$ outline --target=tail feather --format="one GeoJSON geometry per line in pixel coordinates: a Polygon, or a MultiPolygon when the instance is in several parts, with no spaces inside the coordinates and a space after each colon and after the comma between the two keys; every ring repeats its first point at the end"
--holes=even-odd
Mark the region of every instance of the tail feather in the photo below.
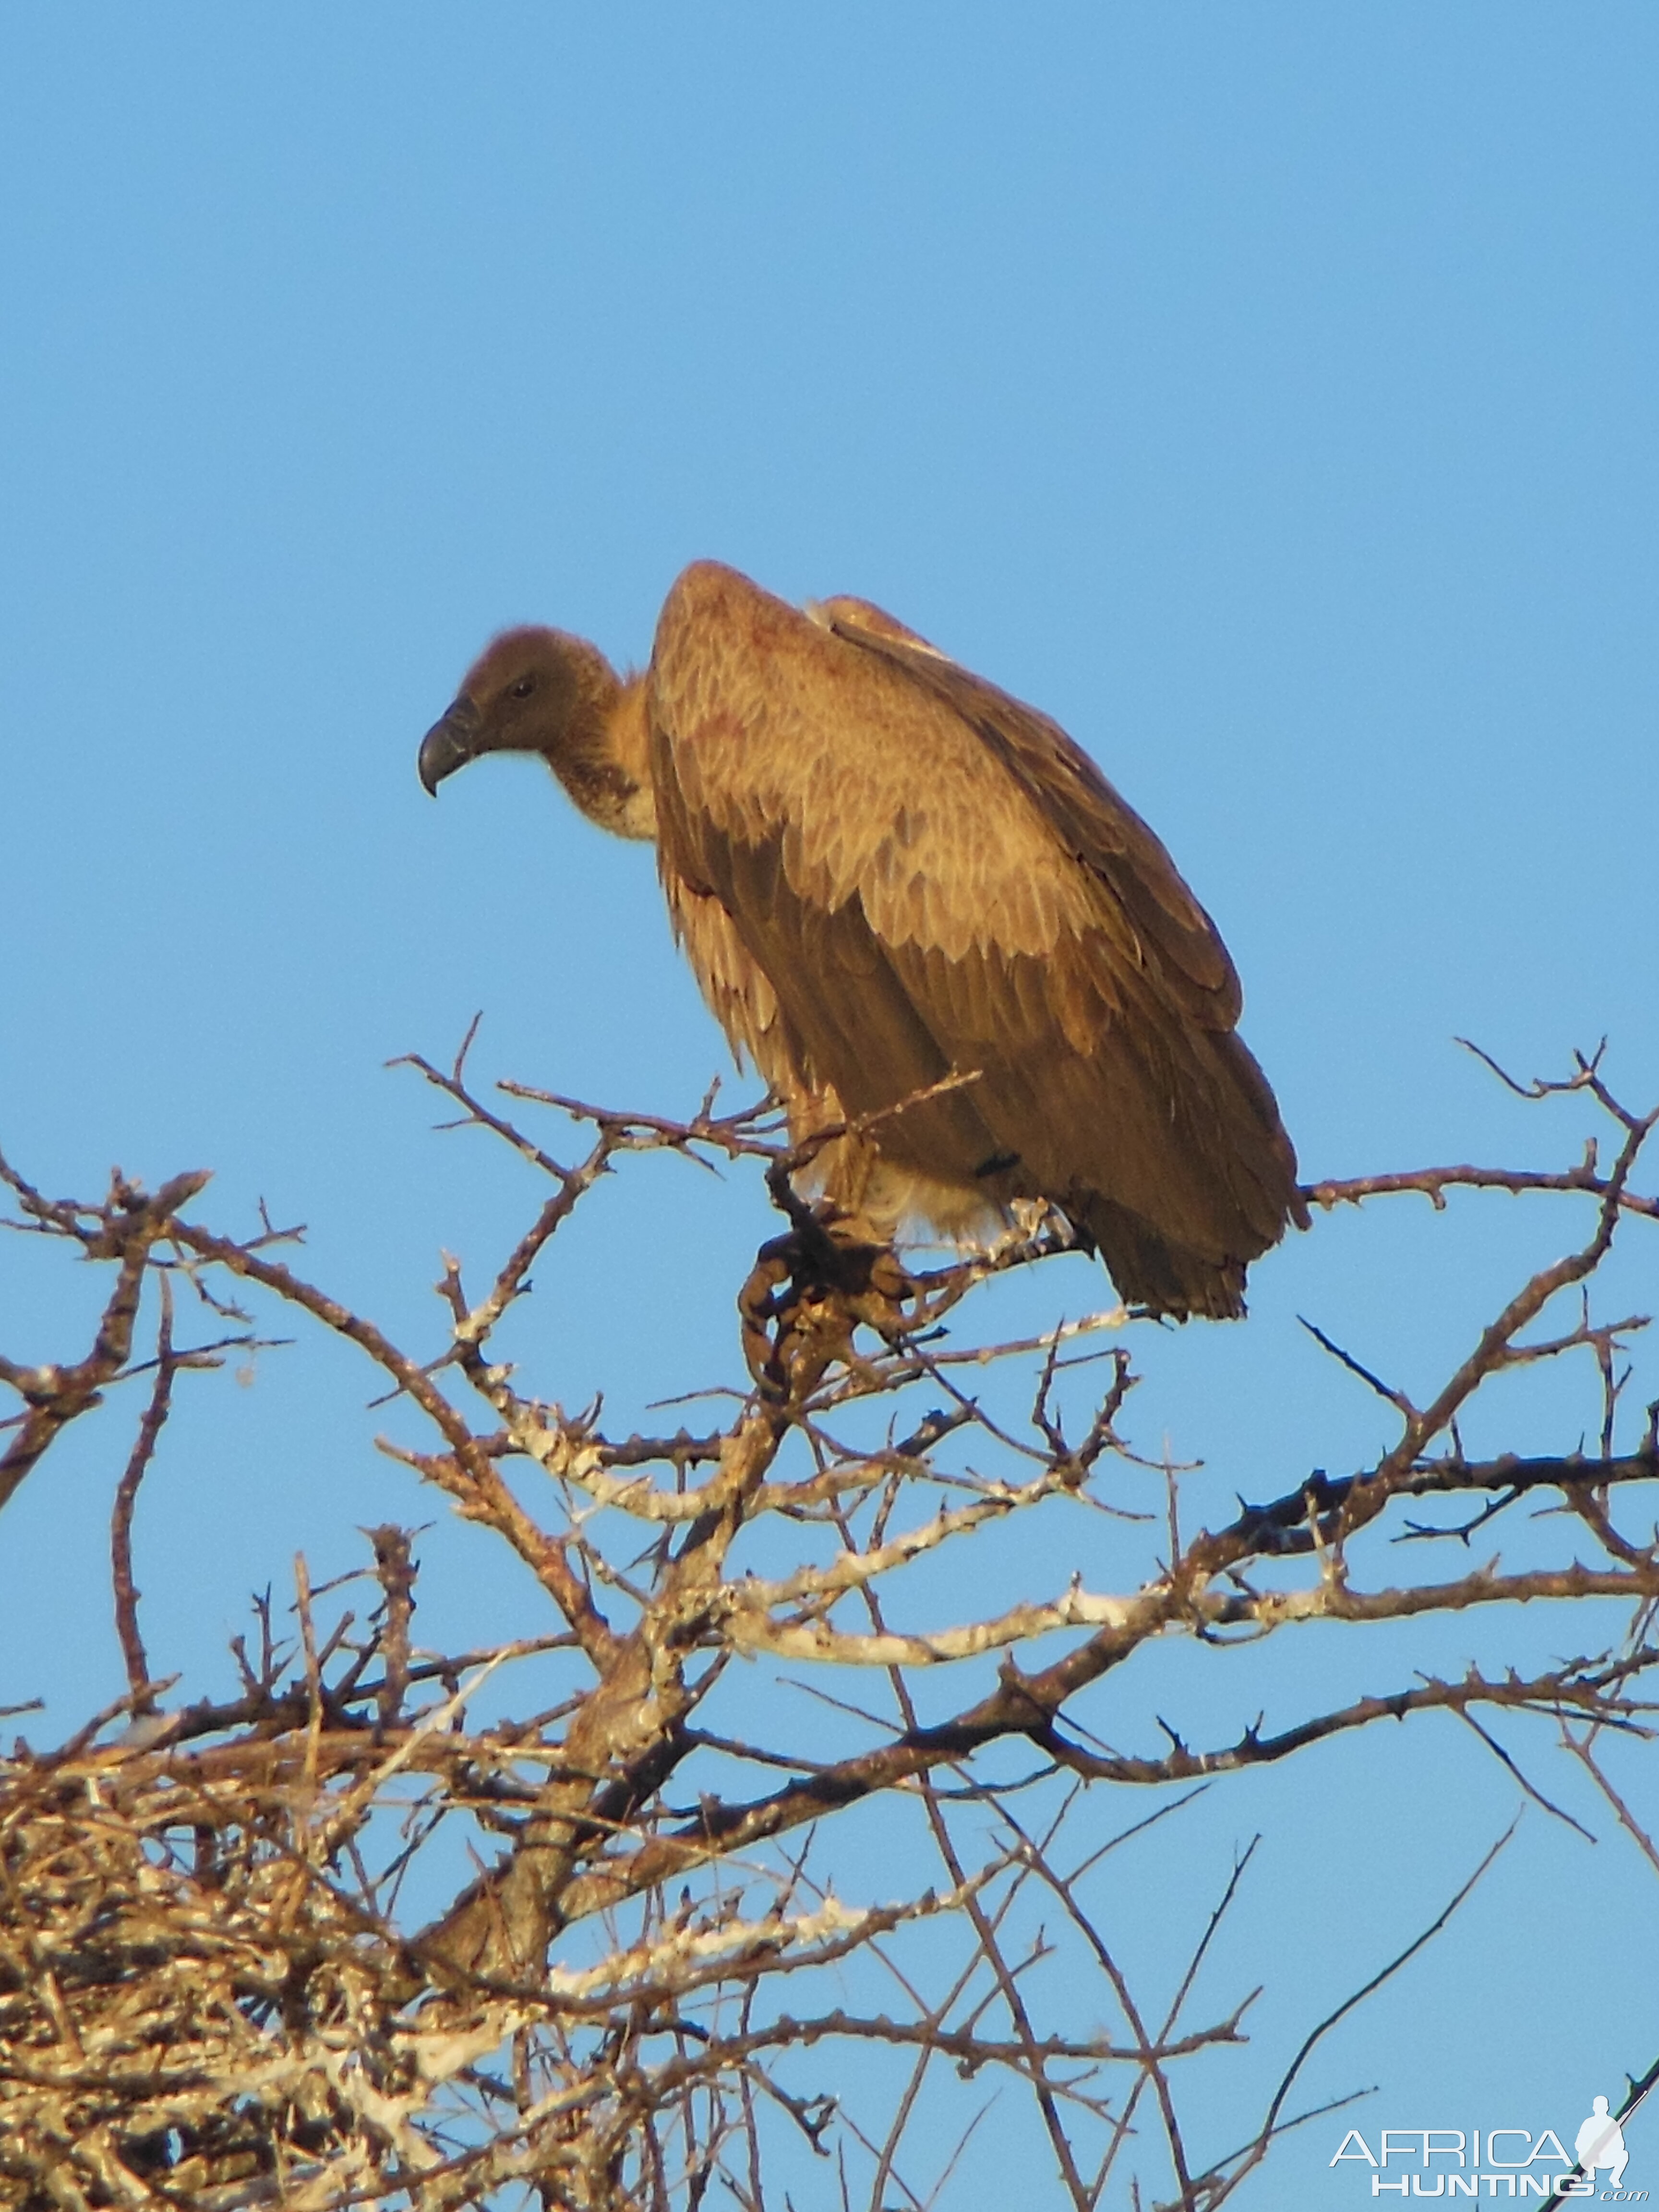
{"type": "Polygon", "coordinates": [[[1155,1313],[1183,1321],[1192,1316],[1229,1320],[1244,1316],[1246,1264],[1243,1260],[1222,1260],[1172,1243],[1138,1215],[1098,1195],[1091,1195],[1078,1206],[1066,1209],[1094,1244],[1125,1304],[1144,1305],[1155,1313]]]}

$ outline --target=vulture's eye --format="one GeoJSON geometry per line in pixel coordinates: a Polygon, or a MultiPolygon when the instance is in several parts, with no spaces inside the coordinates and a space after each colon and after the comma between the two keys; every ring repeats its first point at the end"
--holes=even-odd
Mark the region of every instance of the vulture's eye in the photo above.
{"type": "Polygon", "coordinates": [[[514,698],[524,698],[529,696],[535,690],[535,678],[527,674],[510,686],[509,696],[514,698]]]}

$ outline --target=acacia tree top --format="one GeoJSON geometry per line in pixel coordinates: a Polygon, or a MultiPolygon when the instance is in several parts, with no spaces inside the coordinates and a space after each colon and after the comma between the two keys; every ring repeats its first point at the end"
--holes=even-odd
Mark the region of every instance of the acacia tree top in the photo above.
{"type": "MultiPolygon", "coordinates": [[[[474,1125],[513,1147],[549,1186],[536,1215],[481,1291],[445,1263],[446,1347],[423,1359],[294,1269],[280,1231],[231,1237],[198,1219],[199,1174],[146,1194],[118,1177],[99,1201],[52,1201],[3,1163],[25,1230],[113,1271],[100,1325],[79,1359],[0,1363],[22,1407],[0,1461],[3,1501],[72,1423],[128,1376],[149,1394],[112,1497],[111,1581],[128,1693],[54,1751],[19,1750],[0,1770],[0,2205],[68,2202],[481,2203],[517,2179],[554,2203],[605,2208],[698,2201],[714,2178],[757,2207],[796,2147],[856,2166],[872,2206],[911,2190],[917,2114],[939,2101],[970,2134],[988,2069],[1022,2086],[1063,2202],[1101,2204],[1131,2177],[1192,2212],[1221,2203],[1295,2119],[1295,2081],[1324,2026],[1316,2020],[1247,2139],[1221,2142],[1181,2114],[1181,2062],[1244,2039],[1250,1990],[1194,2013],[1194,1978],[1245,1874],[1246,1852],[1163,2000],[1137,1991],[1103,1909],[1102,1861],[1183,1802],[1164,1793],[1101,1841],[1100,1790],[1207,1783],[1393,1717],[1445,1711],[1484,1735],[1503,1717],[1546,1716],[1598,1786],[1601,1733],[1644,1726],[1659,1559],[1626,1504],[1659,1473],[1655,1422],[1624,1419],[1625,1350],[1642,1317],[1593,1318],[1589,1289],[1618,1234],[1651,1234],[1659,1206],[1633,1180],[1656,1119],[1625,1109],[1588,1061],[1562,1086],[1607,1117],[1615,1152],[1558,1172],[1449,1167],[1310,1186],[1317,1209],[1487,1188],[1577,1209],[1578,1241],[1520,1284],[1429,1393],[1407,1394],[1322,1336],[1332,1355],[1391,1408],[1398,1435],[1370,1465],[1194,1517],[1179,1471],[1133,1443],[1129,1316],[1115,1308],[1011,1342],[974,1333],[981,1285],[1066,1248],[1061,1224],[920,1274],[795,1195],[803,1157],[763,1109],[670,1121],[504,1085],[518,1107],[491,1104],[468,1082],[465,1050],[452,1071],[412,1063],[474,1125]],[[415,1636],[416,1542],[403,1527],[371,1528],[368,1618],[298,1577],[291,1615],[262,1598],[231,1700],[152,1679],[132,1566],[133,1519],[180,1379],[260,1339],[256,1300],[353,1343],[428,1433],[382,1447],[521,1561],[542,1601],[488,1650],[427,1651],[415,1636]],[[750,1383],[712,1426],[623,1437],[532,1391],[493,1341],[598,1179],[647,1152],[758,1164],[786,1220],[738,1299],[750,1383]],[[1304,1629],[1596,1596],[1630,1601],[1632,1636],[1543,1672],[1419,1673],[1356,1701],[1320,1703],[1224,1740],[1109,1743],[1089,1692],[1174,1634],[1225,1650],[1304,1629]],[[1597,1395],[1595,1448],[1468,1455],[1459,1437],[1473,1404],[1515,1369],[1580,1358],[1597,1395]],[[1050,1586],[943,1623],[913,1599],[918,1569],[1018,1520],[1055,1526],[1050,1586]],[[862,1736],[851,1748],[757,1717],[744,1661],[806,1671],[862,1736]],[[1066,1516],[1110,1516],[1143,1570],[1105,1589],[1069,1570],[1066,1516]],[[936,1874],[836,1844],[854,1807],[918,1816],[936,1874]],[[1513,1569],[1466,1560],[1474,1533],[1547,1497],[1550,1553],[1513,1569]],[[903,2060],[884,2112],[840,2102],[831,2049],[866,2042],[903,2060]],[[981,1377],[1024,1368],[1031,1384],[1023,1425],[989,1406],[981,1377]],[[557,1113],[585,1147],[566,1164],[508,1112],[557,1113]],[[1150,1523],[1129,1486],[1162,1498],[1150,1523]],[[941,1976],[940,1927],[960,1939],[941,1976]]],[[[659,1291],[640,1273],[641,1338],[659,1291]]]]}

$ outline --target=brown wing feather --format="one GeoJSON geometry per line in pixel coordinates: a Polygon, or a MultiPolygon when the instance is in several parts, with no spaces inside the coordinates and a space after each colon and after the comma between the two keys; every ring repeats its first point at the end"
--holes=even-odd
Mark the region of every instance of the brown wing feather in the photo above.
{"type": "Polygon", "coordinates": [[[799,1114],[820,1088],[804,1049],[788,1023],[766,973],[747,951],[727,908],[711,890],[696,888],[681,876],[665,870],[663,878],[675,939],[685,950],[705,998],[739,1059],[749,1058],[768,1083],[799,1114]]]}
{"type": "Polygon", "coordinates": [[[652,664],[653,765],[663,878],[704,988],[727,1030],[788,1093],[834,1093],[848,1114],[876,1113],[951,1073],[976,1072],[974,1084],[884,1124],[876,1141],[884,1159],[972,1194],[1049,1198],[1096,1238],[1123,1292],[1174,1312],[1237,1312],[1246,1262],[1273,1243],[1297,1207],[1293,1159],[1264,1078],[1232,1031],[1239,990],[1224,946],[1158,842],[1058,727],[898,631],[856,622],[838,601],[827,629],[714,563],[682,576],[663,611],[652,664]]]}
{"type": "Polygon", "coordinates": [[[913,637],[895,635],[842,613],[833,624],[836,634],[900,666],[969,723],[1036,803],[1068,849],[1095,875],[1164,961],[1165,980],[1182,991],[1188,1011],[1211,1027],[1231,1029],[1242,1008],[1242,991],[1231,961],[1212,920],[1181,878],[1162,842],[1060,726],[913,637]]]}

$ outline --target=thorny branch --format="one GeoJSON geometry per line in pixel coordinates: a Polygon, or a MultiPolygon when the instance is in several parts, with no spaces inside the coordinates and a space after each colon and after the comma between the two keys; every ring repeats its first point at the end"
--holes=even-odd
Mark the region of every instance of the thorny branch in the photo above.
{"type": "Polygon", "coordinates": [[[1246,1871],[1237,1865],[1167,2003],[1136,1994],[1102,1919],[1096,1849],[1067,1865],[1066,1842],[1092,1790],[1206,1782],[1370,1726],[1438,1711],[1466,1722],[1546,1806],[1494,1726],[1545,1718],[1623,1827],[1645,1836],[1595,1751],[1601,1735],[1652,1733],[1659,1530],[1633,1517],[1659,1467],[1659,1410],[1638,1425],[1623,1407],[1641,1315],[1596,1319],[1589,1294],[1618,1234],[1649,1234],[1659,1202],[1635,1182],[1655,1123],[1614,1097],[1595,1057],[1522,1096],[1585,1101],[1614,1132],[1565,1171],[1450,1167],[1310,1185],[1325,1208],[1467,1188],[1589,1210],[1571,1249],[1528,1277],[1426,1391],[1382,1380],[1363,1350],[1316,1340],[1389,1408],[1399,1433],[1367,1466],[1288,1476],[1276,1497],[1226,1511],[1127,1433],[1135,1376],[1121,1308],[988,1345],[959,1330],[979,1285],[1068,1248],[1062,1224],[1028,1219],[996,1246],[923,1272],[859,1243],[794,1187],[813,1147],[791,1148],[767,1104],[723,1115],[712,1091],[689,1120],[616,1112],[517,1084],[498,1092],[577,1132],[568,1164],[470,1080],[471,1034],[451,1068],[406,1061],[468,1127],[507,1146],[548,1187],[532,1221],[479,1288],[445,1256],[439,1346],[408,1350],[271,1251],[299,1231],[230,1237],[188,1214],[208,1178],[178,1176],[151,1196],[118,1174],[100,1200],[51,1200],[0,1159],[21,1230],[114,1270],[90,1349],[68,1364],[0,1358],[21,1407],[0,1462],[3,1506],[70,1425],[144,1373],[149,1392],[113,1492],[111,1587],[128,1692],[59,1749],[0,1761],[0,2206],[481,2204],[518,2180],[562,2207],[695,2207],[714,2184],[757,2212],[781,2144],[867,2166],[871,2205],[926,2200],[914,2145],[929,2099],[1000,2075],[1029,2095],[1065,2197],[1086,2212],[1149,2147],[1136,2112],[1155,2112],[1176,2203],[1212,2212],[1268,2154],[1314,2029],[1249,2143],[1218,2159],[1178,2104],[1182,2063],[1242,2040],[1249,1991],[1195,2027],[1182,2021],[1246,1871]],[[133,1530],[182,1376],[257,1338],[236,1301],[251,1292],[356,1346],[380,1372],[400,1428],[381,1447],[528,1566],[551,1613],[489,1650],[434,1655],[414,1640],[418,1561],[407,1529],[369,1529],[371,1602],[329,1619],[301,1562],[291,1627],[262,1599],[235,1698],[165,1704],[142,1630],[133,1530]],[[737,1301],[748,1370],[722,1423],[623,1437],[526,1389],[495,1341],[587,1194],[636,1152],[759,1166],[785,1222],[737,1301]],[[1619,1643],[1547,1667],[1428,1673],[1209,1742],[1103,1743],[1089,1725],[1088,1689],[1171,1635],[1224,1650],[1327,1620],[1352,1624],[1596,1597],[1620,1600],[1635,1626],[1619,1643]],[[1053,1521],[1063,1559],[1106,1557],[1066,1530],[1143,1528],[1137,1568],[1097,1588],[1082,1568],[955,1624],[916,1617],[915,1571],[1015,1517],[1053,1521]],[[813,1869],[834,1815],[880,1796],[919,1811],[945,1887],[849,1905],[813,1869]],[[885,1671],[892,1719],[838,1696],[840,1736],[768,1742],[732,1714],[735,1658],[885,1671]],[[1468,1455],[1459,1424],[1516,1369],[1577,1360],[1595,1398],[1594,1443],[1468,1455]],[[861,2043],[915,2054],[874,2135],[810,2076],[827,2046],[861,2043]],[[1528,1557],[1441,1573],[1492,1520],[1531,1504],[1528,1557]],[[1000,1669],[925,1716],[915,1687],[996,1653],[1000,1669]],[[239,1333],[179,1347],[179,1285],[239,1333]],[[922,1929],[955,1923],[963,1948],[941,1983],[922,1929]],[[1030,1372],[1024,1425],[978,1377],[1030,1372]],[[509,1686],[532,1664],[558,1684],[542,1708],[509,1686]],[[1100,1383],[1080,1422],[1066,1418],[1094,1359],[1100,1383]],[[134,1356],[148,1296],[155,1353],[134,1356]],[[1069,2006],[1044,1978],[1064,1953],[1069,2006]]]}

